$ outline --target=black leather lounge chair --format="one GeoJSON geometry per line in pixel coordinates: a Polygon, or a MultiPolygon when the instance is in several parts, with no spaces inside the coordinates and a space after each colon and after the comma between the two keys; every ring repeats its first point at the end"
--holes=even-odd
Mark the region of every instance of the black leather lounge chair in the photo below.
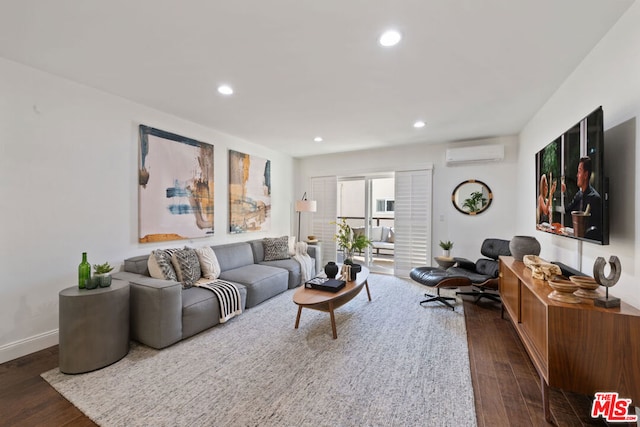
{"type": "Polygon", "coordinates": [[[509,240],[489,238],[482,243],[481,252],[486,258],[478,259],[475,263],[465,258],[454,258],[457,264],[445,270],[435,267],[415,267],[410,273],[410,277],[415,281],[426,286],[437,289],[437,295],[424,294],[431,297],[420,302],[420,304],[433,301],[437,301],[453,309],[455,308],[449,301],[455,300],[455,297],[440,296],[440,288],[450,289],[470,286],[474,290],[467,292],[457,292],[456,295],[474,295],[476,304],[482,298],[487,298],[500,303],[498,291],[498,257],[502,255],[511,255],[509,248],[509,240]]]}
{"type": "Polygon", "coordinates": [[[487,298],[497,302],[501,301],[498,292],[499,256],[507,256],[511,255],[509,247],[510,240],[491,238],[485,239],[481,247],[481,254],[487,257],[478,259],[475,263],[465,258],[455,258],[456,264],[447,270],[448,274],[465,276],[470,280],[473,290],[468,292],[459,292],[456,294],[476,296],[476,303],[482,298],[487,298]]]}

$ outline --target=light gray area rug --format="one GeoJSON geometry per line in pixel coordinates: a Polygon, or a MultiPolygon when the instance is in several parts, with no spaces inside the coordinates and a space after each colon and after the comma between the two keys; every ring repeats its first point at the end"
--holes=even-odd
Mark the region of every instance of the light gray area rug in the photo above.
{"type": "Polygon", "coordinates": [[[294,329],[297,307],[292,301],[293,291],[289,291],[248,310],[240,316],[163,350],[155,350],[134,342],[125,359],[103,369],[82,375],[64,375],[57,369],[41,374],[44,379],[89,417],[101,426],[445,426],[476,426],[476,420],[462,302],[458,301],[455,312],[434,302],[422,307],[417,303],[424,297],[425,287],[390,276],[371,275],[369,282],[373,301],[367,301],[366,290],[336,311],[338,339],[332,339],[329,313],[303,309],[299,329],[294,329]]]}

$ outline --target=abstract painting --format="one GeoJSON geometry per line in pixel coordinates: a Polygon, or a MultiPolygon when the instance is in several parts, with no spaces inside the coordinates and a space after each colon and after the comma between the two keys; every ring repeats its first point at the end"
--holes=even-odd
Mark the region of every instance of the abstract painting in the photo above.
{"type": "Polygon", "coordinates": [[[211,236],[214,232],[214,154],[213,145],[146,126],[139,125],[139,181],[138,185],[139,201],[139,242],[144,243],[194,238],[211,236]]]}
{"type": "Polygon", "coordinates": [[[269,231],[271,220],[270,214],[271,208],[271,162],[265,159],[229,149],[229,232],[233,234],[260,231],[269,231]]]}

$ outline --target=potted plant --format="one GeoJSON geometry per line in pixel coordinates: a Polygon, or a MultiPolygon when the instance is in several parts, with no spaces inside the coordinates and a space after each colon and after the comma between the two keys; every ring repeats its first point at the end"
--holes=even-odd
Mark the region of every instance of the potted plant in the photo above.
{"type": "Polygon", "coordinates": [[[339,248],[343,250],[345,259],[344,264],[353,264],[353,255],[355,251],[361,252],[372,243],[364,234],[354,234],[350,226],[347,224],[345,219],[343,218],[340,223],[335,222],[331,223],[338,225],[338,233],[333,237],[338,244],[339,248]]]}
{"type": "Polygon", "coordinates": [[[440,240],[439,245],[443,250],[443,256],[449,258],[450,256],[450,251],[453,246],[453,242],[449,241],[441,241],[440,240]]]}
{"type": "Polygon", "coordinates": [[[94,279],[97,283],[98,286],[103,287],[109,287],[111,284],[111,276],[110,272],[114,269],[112,268],[107,261],[103,264],[94,264],[93,266],[95,274],[94,275],[94,279]]]}

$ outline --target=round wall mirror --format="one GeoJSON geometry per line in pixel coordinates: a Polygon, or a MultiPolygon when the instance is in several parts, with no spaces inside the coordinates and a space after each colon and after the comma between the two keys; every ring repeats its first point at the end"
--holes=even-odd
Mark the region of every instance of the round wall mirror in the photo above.
{"type": "Polygon", "coordinates": [[[476,180],[470,179],[459,184],[454,190],[452,194],[452,203],[457,210],[468,215],[476,215],[485,211],[491,204],[493,196],[491,190],[484,182],[476,180]]]}

